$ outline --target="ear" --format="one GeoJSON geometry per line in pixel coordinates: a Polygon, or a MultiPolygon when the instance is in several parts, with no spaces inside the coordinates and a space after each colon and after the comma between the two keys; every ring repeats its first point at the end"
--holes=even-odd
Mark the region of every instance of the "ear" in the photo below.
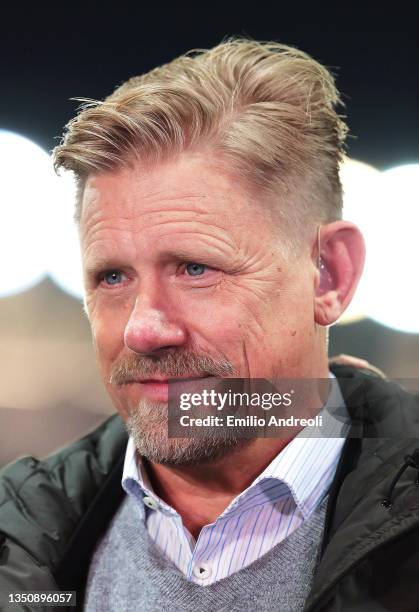
{"type": "Polygon", "coordinates": [[[314,319],[319,325],[326,326],[333,324],[340,316],[349,304],[354,294],[363,270],[365,258],[365,244],[360,230],[352,223],[345,221],[336,221],[321,227],[319,238],[321,267],[316,272],[315,278],[314,319]]]}

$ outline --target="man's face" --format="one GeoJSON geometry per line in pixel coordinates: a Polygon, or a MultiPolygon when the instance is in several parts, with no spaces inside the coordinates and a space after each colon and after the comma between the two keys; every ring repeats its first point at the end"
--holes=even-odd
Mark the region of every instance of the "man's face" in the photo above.
{"type": "Polygon", "coordinates": [[[141,428],[155,427],[154,445],[167,443],[161,420],[152,424],[152,416],[165,400],[165,385],[146,381],[175,377],[222,375],[243,378],[292,378],[313,376],[313,345],[317,341],[313,314],[314,276],[309,246],[303,250],[300,257],[287,262],[281,254],[280,229],[267,203],[260,202],[231,175],[216,168],[207,156],[184,154],[178,159],[146,169],[139,166],[88,177],[84,193],[80,229],[86,290],[86,304],[103,380],[120,414],[127,422],[147,412],[148,424],[143,420],[141,428]]]}

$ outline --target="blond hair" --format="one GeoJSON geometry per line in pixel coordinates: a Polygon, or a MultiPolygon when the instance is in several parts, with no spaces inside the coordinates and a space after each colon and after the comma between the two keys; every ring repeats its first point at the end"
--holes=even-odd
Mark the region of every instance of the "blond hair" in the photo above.
{"type": "Polygon", "coordinates": [[[289,233],[296,223],[300,229],[310,222],[318,224],[340,218],[342,213],[342,191],[339,176],[339,164],[343,157],[347,127],[335,110],[340,101],[332,75],[326,68],[302,51],[274,42],[265,43],[242,39],[231,39],[209,50],[194,50],[145,74],[129,79],[102,102],[83,99],[84,103],[78,115],[68,123],[63,141],[54,151],[54,165],[74,172],[80,188],[75,219],[80,217],[82,192],[86,178],[91,174],[120,168],[136,160],[146,163],[157,163],[188,150],[210,150],[259,193],[280,196],[282,204],[277,207],[289,233]]]}

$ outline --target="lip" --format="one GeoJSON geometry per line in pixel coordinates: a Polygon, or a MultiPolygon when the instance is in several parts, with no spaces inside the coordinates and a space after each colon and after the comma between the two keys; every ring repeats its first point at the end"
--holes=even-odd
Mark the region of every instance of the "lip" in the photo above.
{"type": "Polygon", "coordinates": [[[155,401],[164,402],[168,402],[169,385],[167,380],[147,379],[149,380],[138,381],[138,385],[139,385],[142,396],[155,401]]]}
{"type": "Polygon", "coordinates": [[[155,401],[168,403],[169,397],[169,381],[174,382],[191,382],[203,379],[212,378],[214,376],[206,375],[201,375],[199,376],[190,376],[171,378],[163,378],[157,377],[146,379],[133,380],[133,382],[139,385],[140,391],[142,396],[155,401]]]}
{"type": "Polygon", "coordinates": [[[167,377],[162,377],[156,376],[148,378],[136,379],[135,382],[143,383],[156,382],[164,382],[182,380],[186,380],[186,381],[212,377],[211,375],[205,374],[200,375],[191,375],[167,377]]]}

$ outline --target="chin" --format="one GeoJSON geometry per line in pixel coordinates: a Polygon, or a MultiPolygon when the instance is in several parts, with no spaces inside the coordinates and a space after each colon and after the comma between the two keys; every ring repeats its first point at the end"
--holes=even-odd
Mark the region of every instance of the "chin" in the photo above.
{"type": "Polygon", "coordinates": [[[251,443],[251,439],[236,438],[233,433],[228,437],[222,437],[218,435],[202,437],[174,438],[168,438],[167,404],[155,403],[142,399],[135,410],[130,411],[125,423],[128,434],[133,438],[134,444],[139,454],[154,463],[177,466],[187,466],[207,463],[218,460],[251,443]]]}

